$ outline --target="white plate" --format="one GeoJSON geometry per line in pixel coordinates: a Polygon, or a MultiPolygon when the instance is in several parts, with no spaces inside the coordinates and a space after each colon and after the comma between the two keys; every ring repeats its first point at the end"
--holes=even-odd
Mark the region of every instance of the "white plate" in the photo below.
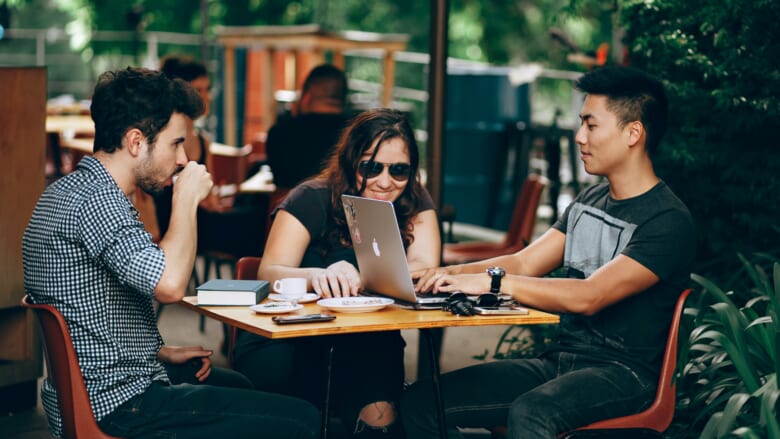
{"type": "MultiPolygon", "coordinates": [[[[319,294],[313,293],[307,293],[298,300],[298,303],[307,303],[312,302],[320,298],[319,294]]],[[[287,302],[288,300],[284,298],[281,294],[276,293],[272,293],[268,295],[268,299],[274,301],[280,302],[282,301],[287,302]]]]}
{"type": "Polygon", "coordinates": [[[303,308],[303,305],[297,304],[299,305],[294,306],[289,302],[271,302],[251,306],[250,309],[258,313],[269,314],[274,314],[287,313],[299,310],[303,308]]]}
{"type": "Polygon", "coordinates": [[[367,297],[349,297],[347,298],[329,298],[320,300],[316,303],[320,306],[334,311],[346,313],[356,313],[377,311],[395,302],[391,299],[387,298],[367,297]]]}

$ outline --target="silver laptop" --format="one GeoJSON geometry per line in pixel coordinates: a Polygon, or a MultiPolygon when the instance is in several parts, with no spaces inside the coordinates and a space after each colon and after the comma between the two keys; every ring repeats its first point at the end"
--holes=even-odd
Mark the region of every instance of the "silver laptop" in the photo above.
{"type": "Polygon", "coordinates": [[[442,304],[445,303],[449,294],[418,296],[414,290],[414,284],[408,267],[406,255],[393,206],[391,202],[346,195],[342,195],[342,201],[364,289],[369,295],[376,294],[393,298],[402,306],[407,306],[414,309],[440,309],[442,304]]]}

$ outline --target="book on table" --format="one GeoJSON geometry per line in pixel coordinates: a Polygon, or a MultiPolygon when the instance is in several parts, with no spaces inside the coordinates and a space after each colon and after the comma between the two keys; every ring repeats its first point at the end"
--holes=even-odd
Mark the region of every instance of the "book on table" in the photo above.
{"type": "Polygon", "coordinates": [[[197,293],[198,305],[230,305],[235,306],[246,305],[250,306],[258,303],[267,297],[270,289],[269,281],[263,280],[244,280],[222,279],[212,279],[197,287],[196,289],[197,293]]]}

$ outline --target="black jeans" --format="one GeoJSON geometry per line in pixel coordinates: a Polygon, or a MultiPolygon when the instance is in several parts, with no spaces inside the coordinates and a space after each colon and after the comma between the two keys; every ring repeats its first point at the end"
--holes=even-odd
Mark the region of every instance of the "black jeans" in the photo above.
{"type": "Polygon", "coordinates": [[[328,354],[330,347],[334,347],[331,399],[333,410],[349,431],[359,430],[361,426],[357,421],[361,408],[373,402],[384,401],[396,403],[400,400],[404,382],[404,352],[405,342],[398,331],[307,337],[293,339],[271,340],[240,330],[234,350],[234,362],[236,369],[247,376],[257,389],[282,393],[302,398],[321,406],[324,400],[325,383],[327,378],[328,354]]]}
{"type": "Polygon", "coordinates": [[[169,385],[156,381],[142,394],[130,399],[100,421],[99,426],[107,434],[128,438],[213,438],[217,437],[234,438],[260,437],[269,438],[315,438],[319,436],[320,414],[314,406],[300,399],[253,390],[248,380],[240,374],[230,370],[215,368],[206,382],[230,387],[202,384],[176,383],[183,381],[196,382],[194,375],[197,365],[189,364],[179,367],[168,367],[170,379],[176,384],[169,385]]]}
{"type": "MultiPolygon", "coordinates": [[[[459,437],[456,427],[490,428],[500,425],[507,425],[509,438],[555,439],[557,435],[596,421],[639,412],[653,401],[658,378],[640,376],[620,363],[599,361],[585,356],[566,353],[551,353],[536,359],[505,360],[472,366],[442,375],[441,384],[447,424],[451,437],[459,437]]],[[[431,382],[415,382],[402,398],[402,418],[408,439],[438,438],[438,427],[431,382]]]]}

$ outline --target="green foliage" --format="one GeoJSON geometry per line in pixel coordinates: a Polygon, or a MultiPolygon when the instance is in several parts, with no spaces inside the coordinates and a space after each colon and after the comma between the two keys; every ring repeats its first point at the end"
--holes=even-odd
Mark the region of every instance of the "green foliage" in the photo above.
{"type": "Polygon", "coordinates": [[[780,190],[780,157],[776,133],[780,126],[780,73],[776,67],[780,55],[780,3],[775,0],[719,0],[668,0],[646,1],[627,0],[623,2],[622,19],[633,64],[663,78],[668,85],[672,115],[668,134],[656,163],[659,173],[691,209],[698,227],[700,270],[726,281],[723,276],[739,270],[733,256],[737,253],[750,254],[762,248],[776,256],[780,250],[780,236],[776,225],[780,212],[778,197],[780,190]]]}
{"type": "Polygon", "coordinates": [[[687,342],[682,343],[678,367],[683,372],[678,382],[678,410],[675,423],[670,430],[674,437],[698,437],[704,439],[732,436],[780,439],[777,402],[780,395],[777,380],[780,367],[780,264],[776,260],[770,268],[765,255],[758,255],[753,262],[740,257],[744,270],[738,282],[741,288],[727,292],[705,277],[693,274],[692,279],[702,287],[702,293],[685,312],[688,325],[693,327],[687,342]]]}
{"type": "Polygon", "coordinates": [[[490,359],[531,358],[538,356],[544,351],[545,347],[550,345],[556,337],[558,329],[557,325],[535,325],[531,326],[523,325],[513,325],[508,327],[500,337],[492,354],[486,350],[483,354],[474,356],[475,359],[482,360],[490,359]]]}

